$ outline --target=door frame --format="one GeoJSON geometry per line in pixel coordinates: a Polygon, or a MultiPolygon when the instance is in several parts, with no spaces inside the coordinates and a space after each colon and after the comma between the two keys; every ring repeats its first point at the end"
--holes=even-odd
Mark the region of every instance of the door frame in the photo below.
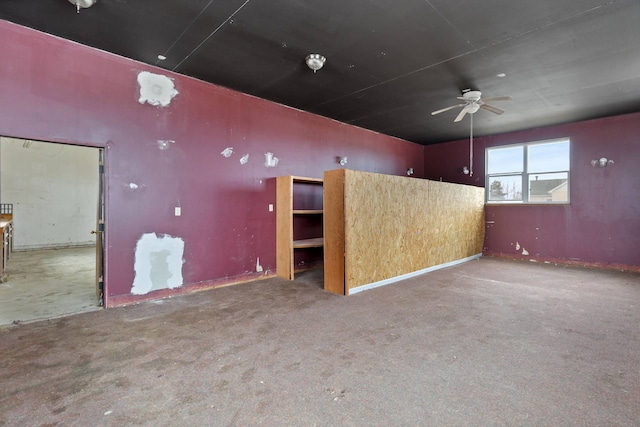
{"type": "MultiPolygon", "coordinates": [[[[107,189],[109,188],[108,184],[109,180],[108,165],[108,153],[112,143],[108,141],[103,144],[48,140],[36,138],[29,138],[28,136],[0,134],[0,137],[14,138],[29,141],[35,141],[54,144],[58,144],[92,148],[98,149],[98,166],[100,169],[100,158],[102,161],[102,178],[98,178],[103,180],[98,184],[98,200],[103,202],[103,208],[102,253],[102,274],[103,296],[102,301],[98,300],[103,308],[108,308],[108,276],[107,271],[109,246],[107,243],[109,238],[108,229],[108,203],[109,197],[107,189]]],[[[95,281],[97,285],[99,279],[96,265],[96,274],[95,281]]],[[[96,211],[96,221],[98,215],[96,211]]]]}
{"type": "Polygon", "coordinates": [[[96,228],[92,233],[96,235],[96,263],[95,267],[96,271],[95,283],[96,289],[96,295],[100,306],[104,307],[105,296],[104,263],[104,254],[105,246],[104,242],[105,220],[105,184],[104,149],[98,147],[98,190],[96,220],[96,228]]]}

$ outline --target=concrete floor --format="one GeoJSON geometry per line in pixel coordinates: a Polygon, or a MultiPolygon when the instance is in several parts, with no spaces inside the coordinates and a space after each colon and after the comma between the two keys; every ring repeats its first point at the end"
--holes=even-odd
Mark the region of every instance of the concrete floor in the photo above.
{"type": "Polygon", "coordinates": [[[78,248],[19,251],[13,252],[8,263],[5,281],[0,284],[0,325],[6,325],[15,322],[27,322],[58,317],[70,314],[99,310],[95,290],[95,247],[82,247],[78,248]]]}
{"type": "Polygon", "coordinates": [[[485,258],[344,298],[322,291],[319,271],[300,274],[294,283],[276,278],[130,306],[0,329],[0,425],[120,426],[124,425],[307,426],[525,425],[640,426],[640,278],[639,274],[562,267],[485,258]]]}

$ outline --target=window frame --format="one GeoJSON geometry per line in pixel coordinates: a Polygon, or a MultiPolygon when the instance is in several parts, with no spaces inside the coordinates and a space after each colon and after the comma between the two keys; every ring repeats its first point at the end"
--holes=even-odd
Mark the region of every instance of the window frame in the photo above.
{"type": "Polygon", "coordinates": [[[500,205],[508,204],[523,205],[566,205],[570,204],[571,179],[571,139],[567,137],[542,140],[520,143],[485,147],[485,204],[500,205]],[[558,143],[561,142],[568,142],[568,156],[569,164],[567,170],[563,170],[539,172],[530,173],[528,170],[529,147],[539,145],[558,143]],[[559,201],[530,201],[530,190],[529,183],[530,176],[535,175],[556,174],[559,173],[567,173],[567,200],[559,201]],[[510,148],[516,147],[522,147],[522,172],[509,172],[489,174],[489,152],[492,150],[510,148]],[[515,175],[521,175],[522,200],[489,200],[491,178],[505,176],[513,176],[515,175]]]}

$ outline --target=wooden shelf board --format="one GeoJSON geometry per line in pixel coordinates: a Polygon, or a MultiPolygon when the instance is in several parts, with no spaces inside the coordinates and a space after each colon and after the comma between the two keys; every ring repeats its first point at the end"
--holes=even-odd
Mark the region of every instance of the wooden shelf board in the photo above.
{"type": "Polygon", "coordinates": [[[293,214],[296,215],[313,215],[322,214],[323,212],[323,210],[293,210],[293,214]]]}
{"type": "Polygon", "coordinates": [[[318,184],[322,185],[323,183],[323,179],[321,178],[314,178],[295,176],[291,176],[293,182],[301,183],[318,184]]]}
{"type": "Polygon", "coordinates": [[[323,247],[324,245],[324,239],[322,238],[313,238],[311,239],[297,240],[293,241],[293,248],[304,248],[323,247]]]}

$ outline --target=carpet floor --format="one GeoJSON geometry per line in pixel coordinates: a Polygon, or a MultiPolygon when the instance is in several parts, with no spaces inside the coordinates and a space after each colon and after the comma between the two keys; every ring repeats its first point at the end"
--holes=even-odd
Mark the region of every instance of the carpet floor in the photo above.
{"type": "Polygon", "coordinates": [[[273,278],[124,307],[0,328],[0,425],[65,426],[105,425],[328,426],[505,425],[599,425],[640,426],[640,274],[483,258],[347,297],[322,291],[322,270],[300,273],[294,282],[273,278]]]}

